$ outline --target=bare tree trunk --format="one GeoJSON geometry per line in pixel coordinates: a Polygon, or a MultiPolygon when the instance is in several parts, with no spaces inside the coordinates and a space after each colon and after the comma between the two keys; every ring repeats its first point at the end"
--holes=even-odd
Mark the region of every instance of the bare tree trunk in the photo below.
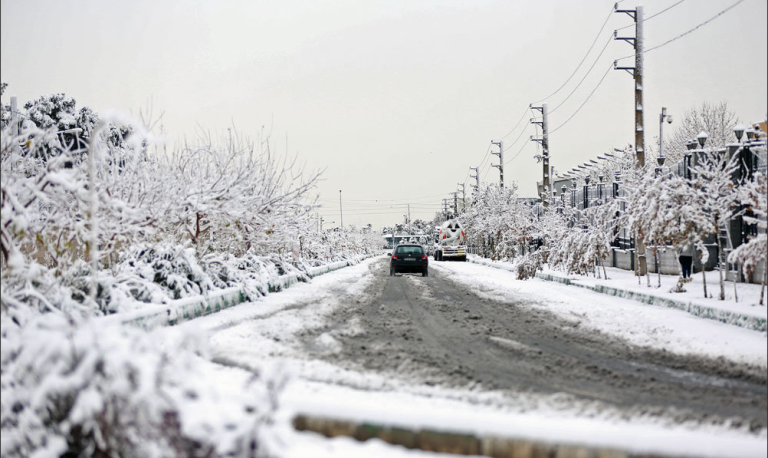
{"type": "Polygon", "coordinates": [[[720,238],[718,220],[719,219],[715,218],[716,236],[717,243],[718,249],[718,257],[719,265],[718,271],[719,275],[720,291],[719,300],[725,300],[724,289],[723,267],[722,244],[720,238]]]}
{"type": "MultiPolygon", "coordinates": [[[[705,265],[702,261],[702,272],[703,284],[704,298],[708,298],[706,279],[705,270],[705,265]]],[[[696,256],[696,251],[694,248],[694,253],[693,262],[691,268],[691,274],[693,273],[693,269],[695,264],[696,256]]]]}
{"type": "Polygon", "coordinates": [[[656,244],[654,247],[655,266],[656,266],[658,281],[658,288],[662,287],[661,286],[661,281],[660,266],[658,254],[658,247],[656,244]]]}
{"type": "Polygon", "coordinates": [[[607,274],[604,263],[604,260],[601,258],[600,262],[603,269],[603,273],[605,281],[606,280],[608,280],[607,274]]]}
{"type": "Polygon", "coordinates": [[[646,275],[647,287],[651,287],[650,271],[647,267],[647,250],[644,250],[644,254],[643,255],[645,259],[646,269],[646,275]]]}
{"type": "Polygon", "coordinates": [[[760,299],[759,303],[761,306],[764,305],[764,293],[766,286],[768,282],[768,256],[765,261],[764,268],[763,278],[761,284],[760,299]]]}

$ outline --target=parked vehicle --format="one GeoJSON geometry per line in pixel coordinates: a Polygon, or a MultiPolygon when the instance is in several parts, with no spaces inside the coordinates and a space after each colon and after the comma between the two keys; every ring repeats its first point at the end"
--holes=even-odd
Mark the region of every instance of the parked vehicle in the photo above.
{"type": "Polygon", "coordinates": [[[438,245],[435,250],[434,259],[438,261],[454,259],[462,261],[466,261],[465,233],[458,220],[447,220],[441,227],[438,236],[438,245]]]}
{"type": "Polygon", "coordinates": [[[423,277],[428,277],[428,256],[423,247],[417,244],[400,244],[395,248],[394,253],[390,253],[391,258],[390,265],[390,277],[396,273],[401,272],[421,272],[423,277]]]}

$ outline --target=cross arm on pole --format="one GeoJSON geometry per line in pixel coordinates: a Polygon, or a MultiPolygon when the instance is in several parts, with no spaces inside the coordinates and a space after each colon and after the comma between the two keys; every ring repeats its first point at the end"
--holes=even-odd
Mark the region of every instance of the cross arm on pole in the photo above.
{"type": "Polygon", "coordinates": [[[614,69],[617,70],[624,70],[634,77],[635,77],[635,67],[624,67],[618,66],[617,61],[614,61],[614,69]]]}
{"type": "Polygon", "coordinates": [[[633,20],[636,20],[636,10],[632,9],[626,10],[622,9],[618,9],[618,3],[615,3],[614,8],[614,12],[617,13],[625,13],[629,15],[633,20]]]}

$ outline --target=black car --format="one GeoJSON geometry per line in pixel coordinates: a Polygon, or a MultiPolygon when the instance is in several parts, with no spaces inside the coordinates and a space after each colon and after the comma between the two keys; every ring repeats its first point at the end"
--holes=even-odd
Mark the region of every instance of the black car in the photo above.
{"type": "Polygon", "coordinates": [[[428,256],[423,247],[417,244],[400,244],[395,248],[394,253],[391,253],[390,272],[391,276],[398,272],[421,272],[423,277],[428,277],[428,256]]]}

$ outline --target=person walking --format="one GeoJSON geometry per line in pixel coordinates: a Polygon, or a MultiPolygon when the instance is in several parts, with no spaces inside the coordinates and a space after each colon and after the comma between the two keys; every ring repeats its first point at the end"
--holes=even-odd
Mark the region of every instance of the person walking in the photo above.
{"type": "Polygon", "coordinates": [[[694,245],[691,240],[687,240],[679,247],[678,252],[678,259],[681,266],[682,272],[682,278],[687,279],[691,278],[693,260],[694,250],[694,245]]]}

